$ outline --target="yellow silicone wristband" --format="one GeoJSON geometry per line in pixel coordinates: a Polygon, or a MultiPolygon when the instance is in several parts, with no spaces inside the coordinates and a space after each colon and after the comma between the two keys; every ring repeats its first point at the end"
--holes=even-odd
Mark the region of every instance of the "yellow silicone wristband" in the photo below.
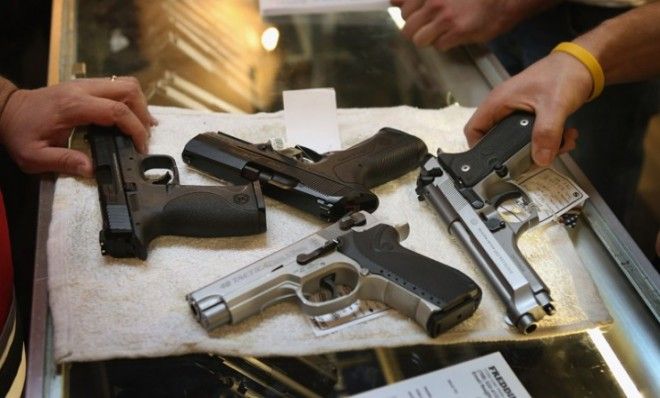
{"type": "Polygon", "coordinates": [[[602,68],[598,61],[590,52],[579,45],[571,42],[562,42],[553,49],[552,53],[557,51],[566,53],[571,55],[581,62],[587,69],[591,75],[593,82],[593,89],[591,95],[587,101],[591,101],[600,95],[603,91],[605,78],[602,68]]]}

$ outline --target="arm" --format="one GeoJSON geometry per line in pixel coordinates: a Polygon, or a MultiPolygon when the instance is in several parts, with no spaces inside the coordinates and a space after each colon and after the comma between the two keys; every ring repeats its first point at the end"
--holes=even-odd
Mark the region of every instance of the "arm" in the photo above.
{"type": "Polygon", "coordinates": [[[427,0],[391,0],[391,4],[401,8],[402,16],[406,21],[402,33],[418,46],[425,46],[432,45],[442,50],[446,50],[463,44],[485,42],[511,29],[522,20],[557,4],[558,0],[427,0]]]}
{"type": "Polygon", "coordinates": [[[29,173],[37,173],[50,171],[85,176],[92,176],[92,164],[90,159],[81,152],[64,148],[74,127],[87,124],[116,125],[125,133],[131,137],[141,152],[145,152],[150,126],[156,122],[148,112],[146,100],[136,79],[127,77],[123,77],[115,80],[105,79],[82,79],[34,90],[17,90],[11,83],[4,79],[0,79],[0,99],[6,102],[0,101],[0,143],[6,147],[8,152],[21,169],[29,173]]]}
{"type": "MultiPolygon", "coordinates": [[[[561,151],[572,149],[578,132],[574,130],[563,130],[567,117],[583,105],[590,96],[593,89],[593,80],[585,66],[571,55],[559,52],[553,52],[528,68],[495,88],[480,106],[465,127],[465,133],[470,145],[474,145],[491,127],[515,110],[522,110],[536,113],[536,120],[532,136],[532,157],[538,165],[549,165],[560,151],[560,144],[563,134],[565,144],[561,151]]],[[[574,41],[592,53],[600,63],[604,73],[606,85],[645,79],[660,74],[660,23],[660,3],[655,2],[630,11],[609,20],[574,41]]]]}
{"type": "Polygon", "coordinates": [[[4,109],[9,98],[17,89],[13,83],[6,79],[0,76],[0,115],[2,115],[4,109]]]}
{"type": "Polygon", "coordinates": [[[656,2],[635,9],[606,21],[593,30],[573,41],[590,51],[599,61],[603,69],[607,84],[614,84],[641,80],[660,75],[660,3],[656,2]]]}

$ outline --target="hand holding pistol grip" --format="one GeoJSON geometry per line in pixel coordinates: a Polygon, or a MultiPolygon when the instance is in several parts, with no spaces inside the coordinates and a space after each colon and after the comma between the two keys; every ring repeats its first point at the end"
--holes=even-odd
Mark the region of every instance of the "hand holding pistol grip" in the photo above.
{"type": "Polygon", "coordinates": [[[345,150],[328,154],[327,158],[317,163],[317,166],[335,175],[337,179],[347,184],[354,184],[362,186],[368,189],[375,187],[399,177],[419,166],[427,153],[427,147],[421,139],[393,128],[382,128],[377,134],[345,150]]]}
{"type": "Polygon", "coordinates": [[[509,160],[531,142],[532,130],[534,123],[534,115],[522,112],[517,112],[504,119],[490,130],[473,148],[461,153],[438,153],[438,160],[449,174],[464,187],[472,187],[482,181],[491,173],[495,171],[504,175],[507,171],[505,167],[509,160]]]}
{"type": "Polygon", "coordinates": [[[471,316],[478,307],[481,297],[481,290],[475,282],[460,271],[399,245],[400,235],[394,227],[384,224],[379,224],[369,229],[362,231],[352,231],[338,238],[338,251],[356,261],[363,269],[369,271],[358,294],[360,298],[380,301],[397,310],[404,315],[416,320],[427,332],[431,337],[435,337],[471,316]]]}
{"type": "Polygon", "coordinates": [[[130,138],[121,133],[116,127],[90,126],[87,138],[91,148],[103,219],[103,228],[100,232],[101,253],[117,257],[136,257],[146,260],[148,243],[159,235],[173,235],[203,237],[235,236],[259,233],[266,229],[264,204],[258,184],[250,184],[242,186],[180,186],[176,163],[172,157],[164,155],[142,155],[136,151],[130,138]],[[153,179],[146,174],[151,170],[167,170],[166,174],[153,179]]]}

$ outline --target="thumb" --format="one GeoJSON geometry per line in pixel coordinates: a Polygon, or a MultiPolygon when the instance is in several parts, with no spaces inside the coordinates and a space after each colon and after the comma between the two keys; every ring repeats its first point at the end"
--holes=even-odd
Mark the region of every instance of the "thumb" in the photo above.
{"type": "Polygon", "coordinates": [[[46,147],[37,153],[38,164],[34,168],[38,171],[49,171],[84,177],[92,177],[93,173],[92,163],[88,156],[79,151],[65,148],[53,147],[46,147]]]}
{"type": "Polygon", "coordinates": [[[549,166],[557,155],[559,150],[564,129],[564,124],[565,118],[560,115],[556,112],[550,111],[546,111],[537,113],[532,134],[532,157],[535,163],[540,166],[549,166]]]}

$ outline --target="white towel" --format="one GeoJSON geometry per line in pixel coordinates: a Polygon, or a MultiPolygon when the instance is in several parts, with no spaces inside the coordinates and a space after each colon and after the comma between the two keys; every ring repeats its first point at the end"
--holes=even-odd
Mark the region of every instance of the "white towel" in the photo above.
{"type": "MultiPolygon", "coordinates": [[[[589,276],[562,226],[554,225],[523,238],[522,247],[536,270],[548,285],[556,302],[557,314],[544,319],[535,333],[524,337],[505,324],[503,307],[494,291],[460,246],[450,235],[427,203],[418,201],[414,189],[417,171],[375,189],[381,203],[375,215],[384,221],[393,223],[410,222],[411,233],[402,245],[463,271],[483,288],[483,303],[471,318],[435,339],[428,338],[421,327],[392,310],[384,316],[323,337],[315,337],[306,318],[294,303],[278,304],[239,324],[223,327],[210,335],[195,321],[184,295],[308,235],[327,225],[309,215],[273,200],[266,199],[268,232],[256,236],[223,238],[191,238],[168,236],[157,238],[150,244],[148,260],[119,260],[101,256],[97,234],[102,225],[96,185],[93,179],[62,177],[57,180],[48,243],[50,304],[55,328],[55,357],[58,362],[105,359],[119,357],[163,356],[197,352],[212,352],[229,355],[301,355],[373,347],[537,338],[572,333],[607,323],[610,319],[589,276]]],[[[151,132],[150,153],[172,155],[178,162],[181,185],[218,183],[182,164],[180,154],[187,141],[200,132],[220,131],[254,142],[264,142],[269,138],[282,136],[284,129],[282,113],[247,115],[218,114],[152,106],[151,111],[161,123],[151,132]]],[[[407,107],[364,109],[342,109],[337,112],[343,147],[350,146],[374,134],[385,125],[422,137],[432,153],[439,147],[448,152],[464,151],[467,146],[461,130],[474,109],[453,106],[440,110],[423,110],[407,107]]]]}

